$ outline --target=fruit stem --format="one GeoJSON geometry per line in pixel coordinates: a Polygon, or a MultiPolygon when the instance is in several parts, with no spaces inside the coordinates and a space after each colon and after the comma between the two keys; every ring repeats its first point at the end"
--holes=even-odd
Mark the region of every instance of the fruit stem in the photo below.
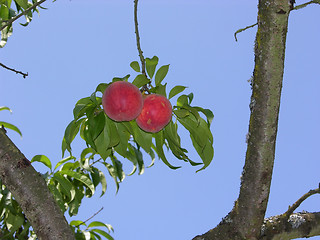
{"type": "Polygon", "coordinates": [[[134,0],[134,16],[135,30],[137,45],[137,47],[140,59],[142,67],[142,74],[143,74],[147,77],[145,69],[146,69],[145,64],[145,60],[143,55],[143,51],[141,50],[140,39],[138,28],[138,19],[137,12],[138,4],[138,0],[134,0]]]}

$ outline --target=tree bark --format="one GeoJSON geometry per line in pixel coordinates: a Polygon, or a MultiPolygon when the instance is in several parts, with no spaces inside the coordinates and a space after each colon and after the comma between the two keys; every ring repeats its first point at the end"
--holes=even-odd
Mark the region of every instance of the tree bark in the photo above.
{"type": "Polygon", "coordinates": [[[300,213],[293,213],[288,217],[284,215],[275,216],[265,219],[261,229],[261,235],[260,240],[273,240],[290,239],[303,238],[307,238],[320,235],[320,212],[308,213],[310,212],[304,212],[300,213]]]}
{"type": "Polygon", "coordinates": [[[27,218],[30,222],[39,240],[74,240],[75,238],[74,234],[58,205],[56,203],[43,178],[31,165],[31,164],[8,137],[5,132],[5,129],[0,127],[0,176],[3,182],[13,195],[14,197],[21,207],[27,218]]]}
{"type": "Polygon", "coordinates": [[[199,240],[230,239],[234,240],[241,239],[248,239],[252,240],[260,238],[260,231],[263,223],[269,195],[274,161],[279,110],[283,76],[288,19],[291,5],[288,0],[260,0],[258,6],[258,28],[256,36],[255,49],[255,64],[252,83],[252,93],[250,107],[251,112],[250,117],[247,148],[245,165],[242,173],[240,193],[232,211],[222,221],[218,226],[201,236],[197,236],[194,240],[199,240]]]}

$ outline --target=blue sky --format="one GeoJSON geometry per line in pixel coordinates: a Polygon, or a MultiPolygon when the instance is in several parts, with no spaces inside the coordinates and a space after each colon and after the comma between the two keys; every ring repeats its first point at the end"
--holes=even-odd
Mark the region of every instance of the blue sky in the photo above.
{"type": "MultiPolygon", "coordinates": [[[[183,167],[178,170],[171,170],[159,160],[142,175],[129,176],[121,183],[119,193],[115,196],[115,186],[112,179],[108,178],[108,191],[103,197],[84,200],[79,215],[74,218],[84,220],[91,216],[103,206],[104,210],[93,219],[109,223],[115,228],[115,240],[137,239],[142,240],[191,239],[215,226],[231,209],[238,195],[241,173],[244,162],[249,116],[250,86],[248,81],[253,73],[253,50],[256,27],[237,35],[239,42],[235,42],[233,35],[236,30],[256,22],[257,2],[252,0],[240,1],[235,0],[221,1],[198,0],[194,1],[170,1],[151,0],[139,2],[139,23],[142,48],[146,57],[159,56],[160,65],[171,64],[166,80],[169,86],[180,85],[188,86],[186,93],[194,92],[194,104],[210,109],[216,114],[211,128],[214,138],[215,155],[212,164],[204,171],[196,173],[196,168],[175,159],[172,155],[168,154],[169,162],[183,167]]],[[[54,3],[48,2],[43,5],[49,10],[42,10],[39,18],[36,14],[27,29],[15,23],[14,33],[5,48],[1,49],[0,62],[30,74],[26,79],[0,68],[0,105],[10,106],[14,114],[2,112],[0,118],[18,126],[24,135],[22,139],[13,131],[9,135],[29,160],[36,154],[46,154],[54,164],[61,159],[61,142],[65,128],[72,119],[72,110],[77,100],[90,95],[100,82],[109,82],[114,76],[121,77],[129,73],[135,76],[129,65],[131,61],[138,60],[133,23],[133,1],[97,0],[86,1],[82,0],[59,0],[54,3]]],[[[292,13],[290,17],[283,90],[282,94],[274,173],[267,216],[282,213],[304,193],[319,186],[319,165],[320,108],[319,54],[320,50],[319,6],[314,5],[292,13]]],[[[297,210],[319,211],[319,196],[312,196],[297,210]]],[[[191,159],[200,161],[186,133],[182,131],[183,145],[189,150],[191,159]]],[[[74,146],[75,155],[80,152],[84,142],[77,140],[74,146]]],[[[33,164],[38,171],[46,171],[40,164],[33,164]]],[[[131,165],[124,162],[126,173],[131,171],[131,165]]]]}

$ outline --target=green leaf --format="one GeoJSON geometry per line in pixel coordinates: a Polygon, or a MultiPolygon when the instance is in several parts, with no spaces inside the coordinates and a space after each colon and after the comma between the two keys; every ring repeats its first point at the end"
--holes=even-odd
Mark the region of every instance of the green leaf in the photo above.
{"type": "Polygon", "coordinates": [[[181,95],[177,100],[177,106],[181,107],[183,106],[187,106],[189,105],[188,96],[186,95],[181,95]]]}
{"type": "Polygon", "coordinates": [[[128,144],[128,151],[127,151],[125,156],[124,157],[129,160],[133,163],[133,170],[127,175],[129,176],[133,175],[136,171],[138,163],[134,149],[134,147],[130,144],[128,144]]]}
{"type": "Polygon", "coordinates": [[[69,200],[68,202],[72,201],[74,199],[75,195],[75,190],[72,183],[66,178],[58,172],[57,172],[53,175],[53,179],[57,181],[62,187],[62,192],[67,196],[69,200]]]}
{"type": "Polygon", "coordinates": [[[102,188],[102,192],[100,196],[101,198],[104,195],[107,189],[107,182],[105,176],[103,172],[96,168],[92,167],[91,177],[95,187],[100,183],[101,183],[102,188]]]}
{"type": "Polygon", "coordinates": [[[95,92],[102,92],[100,93],[104,94],[105,90],[109,85],[108,83],[100,83],[97,87],[95,92]]]}
{"type": "Polygon", "coordinates": [[[177,85],[179,86],[176,86],[170,90],[169,96],[169,100],[170,99],[183,91],[188,87],[177,85]]]}
{"type": "Polygon", "coordinates": [[[16,132],[22,137],[22,134],[20,130],[16,126],[9,123],[0,121],[0,128],[2,125],[5,129],[6,128],[10,129],[16,132]]]}
{"type": "Polygon", "coordinates": [[[193,93],[188,94],[187,96],[189,100],[189,104],[191,104],[192,101],[194,96],[193,93]]]}
{"type": "Polygon", "coordinates": [[[130,63],[131,68],[135,71],[138,72],[140,72],[140,66],[138,62],[136,61],[134,61],[130,63]]]}
{"type": "Polygon", "coordinates": [[[200,122],[198,125],[193,115],[177,120],[190,132],[190,137],[192,141],[194,147],[201,158],[203,162],[204,166],[200,169],[198,171],[205,169],[211,162],[213,158],[214,151],[213,150],[213,138],[208,125],[204,119],[200,118],[200,122]]]}
{"type": "Polygon", "coordinates": [[[115,125],[118,133],[119,139],[119,143],[116,147],[115,145],[115,151],[121,155],[121,156],[126,157],[127,151],[128,142],[130,138],[130,134],[124,124],[115,122],[115,125]]]}
{"type": "Polygon", "coordinates": [[[80,134],[81,138],[85,140],[88,146],[89,144],[93,149],[97,151],[95,144],[92,137],[90,133],[90,129],[88,121],[88,119],[86,119],[82,125],[80,129],[80,134]]]}
{"type": "Polygon", "coordinates": [[[29,7],[28,2],[28,0],[14,0],[16,3],[24,9],[27,9],[29,7]]]}
{"type": "Polygon", "coordinates": [[[95,188],[93,183],[90,178],[85,175],[85,174],[68,170],[62,170],[58,172],[61,174],[66,174],[66,175],[75,179],[81,182],[85,185],[91,190],[92,194],[93,195],[95,191],[95,188]]]}
{"type": "Polygon", "coordinates": [[[193,107],[198,110],[196,111],[200,111],[206,116],[208,125],[210,127],[211,124],[213,120],[214,116],[214,115],[210,109],[204,109],[200,107],[193,107]]]}
{"type": "Polygon", "coordinates": [[[193,114],[193,115],[197,121],[198,125],[199,124],[200,118],[200,116],[196,108],[194,107],[192,107],[188,105],[184,105],[181,107],[187,110],[192,114],[193,114]]]}
{"type": "MultiPolygon", "coordinates": [[[[88,117],[89,131],[91,136],[94,141],[95,141],[98,136],[102,133],[106,125],[106,118],[104,112],[101,112],[97,115],[90,116],[88,117]]],[[[106,148],[108,146],[107,144],[106,148]]]]}
{"type": "MultiPolygon", "coordinates": [[[[151,149],[152,150],[148,153],[151,158],[151,162],[149,166],[146,167],[149,168],[153,166],[155,162],[155,154],[153,150],[151,149]]],[[[151,147],[156,148],[154,146],[151,147]]]]}
{"type": "Polygon", "coordinates": [[[135,121],[132,121],[130,122],[133,130],[133,135],[134,139],[147,153],[150,152],[152,141],[152,134],[144,131],[139,128],[135,121]]]}
{"type": "Polygon", "coordinates": [[[200,169],[195,172],[198,172],[205,169],[205,168],[209,166],[212,161],[214,154],[214,150],[212,144],[209,142],[208,142],[203,149],[198,146],[196,145],[198,144],[194,144],[195,148],[197,151],[200,157],[202,158],[204,165],[201,169],[200,169]]]}
{"type": "Polygon", "coordinates": [[[80,206],[82,198],[84,197],[84,194],[81,192],[82,191],[76,188],[76,193],[75,197],[69,204],[69,214],[70,216],[74,216],[78,214],[78,210],[80,206]]]}
{"type": "Polygon", "coordinates": [[[100,179],[101,186],[102,188],[102,192],[100,196],[101,197],[104,195],[107,189],[107,183],[104,173],[102,171],[98,170],[100,179]]]}
{"type": "Polygon", "coordinates": [[[137,76],[132,83],[133,84],[139,88],[149,83],[150,81],[144,74],[141,74],[137,75],[137,76]]]}
{"type": "Polygon", "coordinates": [[[145,59],[146,65],[146,70],[151,80],[153,76],[157,65],[159,60],[158,57],[154,56],[152,59],[148,58],[145,59]]]}
{"type": "Polygon", "coordinates": [[[139,170],[139,175],[143,174],[145,169],[143,158],[142,152],[141,152],[139,148],[138,149],[131,145],[130,146],[130,151],[134,157],[135,161],[138,166],[139,170]]]}
{"type": "Polygon", "coordinates": [[[58,168],[58,167],[66,162],[70,161],[71,160],[75,160],[76,158],[72,156],[69,156],[59,161],[56,165],[54,169],[54,170],[58,168]]]}
{"type": "Polygon", "coordinates": [[[157,87],[160,84],[167,74],[169,69],[169,65],[165,65],[161,67],[157,70],[155,77],[155,83],[157,87]]]}
{"type": "Polygon", "coordinates": [[[80,220],[75,220],[71,221],[69,225],[77,227],[77,226],[84,225],[86,226],[85,222],[84,222],[80,220]]]}
{"type": "Polygon", "coordinates": [[[102,222],[98,221],[95,221],[91,222],[88,226],[88,228],[97,227],[105,227],[110,231],[108,232],[113,231],[114,231],[112,226],[110,224],[106,224],[102,222]]]}
{"type": "Polygon", "coordinates": [[[115,146],[119,144],[120,140],[120,138],[115,124],[117,123],[106,116],[106,123],[108,126],[108,132],[110,139],[109,148],[115,147],[115,146]]]}
{"type": "Polygon", "coordinates": [[[109,128],[108,124],[105,124],[105,125],[101,132],[94,141],[95,146],[98,153],[104,160],[109,156],[111,152],[109,148],[110,143],[109,128]]]}
{"type": "MultiPolygon", "coordinates": [[[[13,28],[11,23],[10,25],[6,27],[1,31],[1,35],[0,48],[3,48],[6,44],[8,39],[12,34],[13,28]]],[[[0,22],[0,26],[3,26],[7,23],[3,22],[0,22]]]]}
{"type": "Polygon", "coordinates": [[[65,150],[68,150],[71,155],[71,144],[77,134],[78,134],[80,126],[83,122],[85,119],[83,118],[76,121],[77,120],[72,120],[67,127],[65,131],[65,132],[62,145],[62,156],[64,156],[65,150]]]}
{"type": "Polygon", "coordinates": [[[5,223],[7,227],[10,232],[14,232],[20,228],[23,225],[24,221],[24,217],[21,215],[20,214],[16,215],[12,214],[14,213],[8,212],[8,217],[6,219],[5,223]]]}
{"type": "Polygon", "coordinates": [[[159,84],[159,85],[155,87],[150,89],[150,92],[154,93],[159,94],[166,97],[166,87],[167,83],[163,84],[165,85],[159,84]]]}
{"type": "Polygon", "coordinates": [[[42,163],[50,169],[52,168],[51,162],[48,157],[47,157],[44,155],[37,155],[33,157],[31,161],[31,163],[34,162],[40,162],[42,163]]]}
{"type": "Polygon", "coordinates": [[[98,233],[104,237],[109,240],[114,240],[114,238],[112,237],[106,232],[102,230],[98,229],[92,229],[91,231],[98,233]]]}
{"type": "Polygon", "coordinates": [[[203,128],[200,127],[200,126],[192,115],[189,116],[181,119],[178,119],[178,120],[190,133],[190,135],[192,135],[199,146],[204,147],[206,143],[206,138],[205,140],[206,132],[203,128]]]}
{"type": "Polygon", "coordinates": [[[85,113],[91,112],[92,113],[96,109],[97,105],[99,99],[97,97],[93,102],[91,97],[87,97],[79,100],[76,104],[73,110],[74,119],[76,120],[80,118],[85,115],[85,113]]]}
{"type": "Polygon", "coordinates": [[[116,166],[115,168],[114,166],[110,164],[105,162],[106,163],[102,163],[107,167],[107,169],[110,175],[114,180],[116,184],[116,193],[118,192],[119,188],[119,183],[117,177],[118,177],[117,172],[116,166]]]}
{"type": "Polygon", "coordinates": [[[164,130],[164,136],[167,141],[169,145],[169,147],[174,155],[179,159],[186,161],[190,159],[186,156],[187,150],[181,147],[180,140],[180,138],[177,132],[177,124],[175,124],[171,121],[166,127],[164,130]]]}
{"type": "Polygon", "coordinates": [[[75,161],[77,162],[68,162],[63,165],[62,166],[59,171],[66,170],[70,170],[72,171],[80,167],[80,165],[79,161],[75,161]]]}
{"type": "Polygon", "coordinates": [[[128,81],[128,80],[130,76],[130,74],[127,75],[122,78],[116,77],[115,76],[112,80],[112,82],[121,81],[128,81]]]}
{"type": "Polygon", "coordinates": [[[8,6],[7,6],[3,4],[1,4],[0,7],[0,19],[3,20],[8,20],[9,18],[9,10],[8,6]]]}
{"type": "Polygon", "coordinates": [[[11,111],[9,112],[12,113],[12,111],[9,107],[3,106],[1,106],[0,109],[0,111],[5,110],[11,111]]]}
{"type": "Polygon", "coordinates": [[[125,176],[125,174],[122,167],[122,163],[114,157],[111,157],[112,162],[115,169],[115,172],[120,182],[122,182],[124,180],[125,176]]]}
{"type": "Polygon", "coordinates": [[[167,166],[172,169],[177,169],[181,167],[176,167],[170,164],[166,158],[164,153],[163,151],[164,139],[163,135],[163,131],[160,131],[153,136],[155,136],[156,146],[156,151],[158,155],[167,166]]]}
{"type": "Polygon", "coordinates": [[[189,116],[190,114],[191,113],[187,110],[182,108],[178,109],[173,111],[175,115],[179,118],[183,118],[189,116]]]}

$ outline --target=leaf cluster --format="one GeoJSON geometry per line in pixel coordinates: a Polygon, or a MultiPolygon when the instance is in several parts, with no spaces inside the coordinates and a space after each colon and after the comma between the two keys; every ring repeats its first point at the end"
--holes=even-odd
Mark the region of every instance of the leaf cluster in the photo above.
{"type": "MultiPolygon", "coordinates": [[[[14,125],[7,122],[1,121],[0,122],[0,127],[4,127],[5,128],[10,129],[16,132],[22,137],[22,134],[18,127],[17,127],[14,125]]],[[[6,110],[10,111],[11,114],[12,112],[12,110],[8,107],[4,106],[0,106],[0,111],[6,110]]]]}
{"type": "MultiPolygon", "coordinates": [[[[68,212],[69,216],[76,216],[82,201],[84,197],[92,197],[97,187],[100,183],[102,191],[101,196],[106,192],[107,187],[107,183],[103,172],[94,167],[88,167],[84,161],[75,161],[75,157],[68,157],[59,161],[53,169],[51,162],[45,155],[37,155],[32,158],[31,163],[40,162],[50,169],[42,176],[45,180],[57,203],[63,213],[68,212]]],[[[6,239],[10,240],[17,239],[37,239],[35,234],[29,222],[25,216],[21,208],[11,194],[8,189],[4,186],[0,180],[0,230],[0,239],[6,239]]],[[[72,220],[69,225],[74,229],[76,239],[93,240],[98,240],[105,239],[114,240],[109,233],[114,230],[111,225],[96,221],[92,222],[87,225],[87,223],[79,220],[72,220]]]]}
{"type": "MultiPolygon", "coordinates": [[[[105,114],[101,105],[103,99],[96,94],[103,94],[108,85],[116,81],[128,81],[130,74],[122,78],[114,78],[111,83],[102,83],[98,85],[95,91],[88,97],[80,99],[76,104],[73,110],[74,118],[66,128],[62,144],[62,149],[63,155],[67,150],[71,156],[72,154],[71,144],[78,133],[88,146],[84,151],[90,151],[92,161],[96,154],[99,158],[98,161],[108,168],[109,173],[115,180],[118,188],[119,184],[125,177],[120,159],[128,159],[133,165],[133,170],[129,175],[133,174],[138,169],[139,174],[144,173],[145,165],[143,156],[148,155],[151,159],[150,167],[154,163],[156,154],[167,166],[173,169],[179,168],[179,166],[173,166],[167,159],[164,148],[172,152],[177,159],[189,162],[192,166],[203,164],[201,170],[207,167],[213,159],[213,139],[210,127],[213,118],[213,114],[210,110],[195,106],[191,106],[193,96],[192,92],[188,95],[183,94],[178,97],[176,104],[173,108],[173,117],[169,124],[162,130],[156,133],[149,133],[142,130],[138,127],[135,121],[123,122],[117,122],[112,120],[105,114]],[[188,156],[188,151],[181,146],[181,138],[178,133],[178,126],[184,127],[189,132],[192,143],[202,161],[201,163],[194,162],[188,156]]],[[[129,65],[139,74],[131,82],[140,89],[143,94],[155,93],[167,97],[167,84],[162,82],[169,71],[169,65],[165,65],[156,70],[159,60],[155,55],[153,58],[146,58],[146,74],[141,73],[140,66],[136,60],[129,65]]],[[[174,87],[169,91],[168,98],[171,99],[184,91],[187,87],[178,85],[174,87]]]]}
{"type": "MultiPolygon", "coordinates": [[[[38,2],[38,0],[34,0],[30,1],[26,0],[0,0],[0,27],[1,27],[7,26],[5,28],[1,30],[1,35],[0,48],[3,48],[7,42],[9,36],[11,36],[13,31],[12,22],[19,13],[22,12],[31,7],[38,2]],[[9,22],[10,24],[6,26],[9,22]]],[[[31,21],[33,16],[34,11],[35,12],[39,13],[39,11],[37,7],[33,9],[24,13],[24,15],[26,22],[24,23],[19,23],[23,26],[27,26],[31,21]]]]}

